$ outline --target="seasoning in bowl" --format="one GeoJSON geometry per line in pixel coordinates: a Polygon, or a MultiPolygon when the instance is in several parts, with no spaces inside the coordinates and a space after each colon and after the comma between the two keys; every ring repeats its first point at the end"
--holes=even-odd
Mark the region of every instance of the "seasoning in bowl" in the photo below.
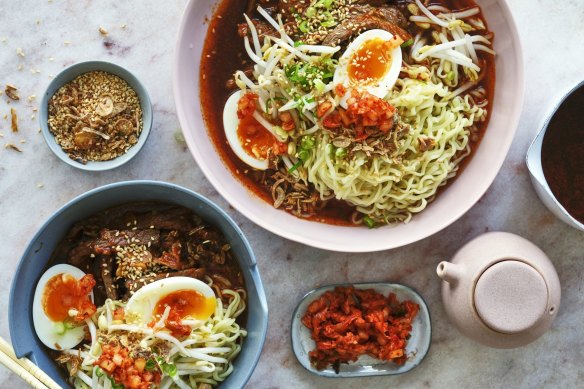
{"type": "Polygon", "coordinates": [[[541,160],[545,178],[554,196],[570,215],[584,224],[584,128],[581,124],[584,120],[584,87],[580,87],[572,92],[559,107],[551,119],[546,130],[542,145],[541,160]]]}
{"type": "Polygon", "coordinates": [[[399,302],[395,293],[389,293],[387,297],[373,289],[359,289],[352,286],[338,286],[333,290],[327,291],[309,305],[302,318],[302,322],[310,331],[316,347],[308,353],[312,365],[320,371],[330,366],[338,373],[340,364],[355,361],[364,354],[383,361],[392,361],[402,366],[408,358],[406,347],[413,328],[412,324],[420,308],[418,304],[409,300],[399,302]]]}
{"type": "Polygon", "coordinates": [[[64,85],[50,98],[48,105],[48,124],[50,132],[54,135],[55,140],[70,158],[84,164],[88,161],[107,161],[118,157],[126,153],[132,146],[136,144],[143,127],[142,111],[136,91],[123,79],[110,73],[102,71],[91,71],[81,75],[64,85]]]}

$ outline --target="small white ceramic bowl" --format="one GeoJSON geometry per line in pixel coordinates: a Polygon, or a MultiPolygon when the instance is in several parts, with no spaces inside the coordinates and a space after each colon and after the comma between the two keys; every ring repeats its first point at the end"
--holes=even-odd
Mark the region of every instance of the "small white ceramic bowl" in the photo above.
{"type": "Polygon", "coordinates": [[[39,118],[42,133],[47,144],[56,156],[66,163],[78,169],[89,171],[102,171],[114,169],[124,164],[136,156],[143,146],[148,138],[152,125],[153,118],[151,102],[147,91],[141,83],[131,72],[120,66],[112,63],[101,61],[89,61],[74,64],[68,67],[63,70],[51,81],[44,94],[40,105],[39,118]],[[49,100],[62,86],[83,74],[92,71],[102,71],[113,74],[125,80],[128,84],[136,93],[140,101],[142,111],[143,127],[136,144],[131,147],[126,153],[116,158],[106,161],[88,161],[84,164],[70,158],[68,155],[55,140],[54,135],[50,132],[48,124],[48,104],[49,100]]]}
{"type": "Polygon", "coordinates": [[[566,209],[561,205],[552,192],[545,178],[542,167],[541,154],[542,146],[548,125],[558,109],[568,96],[577,90],[584,87],[584,80],[577,85],[566,92],[562,93],[562,97],[553,100],[557,102],[548,112],[544,117],[540,130],[534,139],[528,150],[526,157],[526,162],[533,186],[537,194],[546,207],[556,216],[565,223],[579,230],[584,231],[584,224],[580,222],[570,215],[566,209]]]}
{"type": "Polygon", "coordinates": [[[443,229],[458,219],[478,201],[492,183],[502,164],[515,134],[523,102],[523,61],[519,38],[512,16],[505,0],[476,0],[482,9],[490,29],[495,34],[494,47],[496,53],[496,80],[494,102],[488,127],[480,145],[460,176],[422,212],[414,216],[410,223],[372,229],[329,225],[300,219],[281,210],[276,209],[249,191],[241,182],[236,179],[225,165],[209,136],[202,116],[199,92],[199,75],[203,44],[208,25],[207,20],[212,17],[214,7],[218,0],[190,0],[183,14],[176,47],[173,80],[175,103],[185,139],[200,168],[219,193],[235,208],[255,223],[272,232],[286,238],[312,246],[330,250],[348,252],[371,252],[399,247],[425,238],[443,229]]]}

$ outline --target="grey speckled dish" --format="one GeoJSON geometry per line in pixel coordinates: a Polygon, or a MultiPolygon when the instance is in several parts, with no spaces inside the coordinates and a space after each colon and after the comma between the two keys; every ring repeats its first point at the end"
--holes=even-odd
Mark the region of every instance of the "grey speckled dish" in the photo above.
{"type": "Polygon", "coordinates": [[[420,364],[429,350],[431,339],[431,322],[428,308],[422,297],[415,291],[404,285],[380,282],[372,283],[342,284],[327,285],[310,291],[300,302],[296,308],[293,315],[291,333],[293,351],[301,365],[309,371],[320,376],[338,378],[392,375],[406,373],[420,364]],[[399,301],[410,300],[418,304],[421,308],[414,320],[411,335],[406,347],[407,353],[409,357],[405,364],[400,366],[394,363],[381,361],[368,356],[362,356],[355,362],[340,365],[340,370],[338,374],[330,367],[320,372],[310,364],[308,353],[314,349],[315,344],[310,335],[310,331],[302,324],[301,319],[308,306],[325,292],[332,290],[337,286],[347,286],[352,285],[357,289],[373,289],[385,296],[392,292],[396,294],[399,301]]]}
{"type": "Polygon", "coordinates": [[[79,169],[89,171],[102,171],[114,169],[124,164],[137,155],[145,143],[150,133],[153,118],[151,102],[146,89],[132,73],[125,69],[115,64],[102,61],[88,61],[72,65],[63,70],[52,80],[44,94],[39,109],[39,118],[41,131],[49,148],[63,161],[68,164],[79,169]],[[118,76],[126,81],[134,90],[138,96],[143,114],[143,128],[137,143],[129,149],[127,153],[109,161],[88,161],[85,165],[70,158],[56,142],[53,135],[50,131],[48,125],[48,101],[55,94],[59,88],[82,74],[92,71],[104,71],[118,76]]]}
{"type": "Polygon", "coordinates": [[[37,337],[33,326],[32,313],[32,303],[37,283],[44,271],[51,254],[58,243],[74,223],[100,211],[121,204],[138,201],[153,201],[180,205],[190,209],[223,233],[226,239],[230,244],[242,271],[247,288],[248,297],[246,330],[248,334],[243,343],[241,352],[233,362],[234,370],[220,387],[227,388],[242,388],[250,377],[258,361],[266,336],[268,317],[267,301],[253,251],[243,233],[231,218],[215,204],[202,196],[187,189],[168,183],[152,181],[131,181],[116,183],[97,188],[77,197],[55,212],[40,228],[28,245],[21,259],[12,283],[9,304],[9,325],[12,342],[17,358],[27,356],[52,378],[63,387],[68,387],[63,372],[51,358],[48,350],[37,337]]]}

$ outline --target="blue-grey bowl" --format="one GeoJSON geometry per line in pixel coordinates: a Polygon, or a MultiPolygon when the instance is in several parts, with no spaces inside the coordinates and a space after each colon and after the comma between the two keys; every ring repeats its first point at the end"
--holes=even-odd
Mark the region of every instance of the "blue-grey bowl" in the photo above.
{"type": "Polygon", "coordinates": [[[64,371],[51,358],[48,350],[37,337],[34,329],[32,315],[32,305],[36,284],[45,270],[52,252],[73,224],[98,212],[114,206],[130,202],[143,201],[153,201],[179,205],[189,208],[207,222],[220,230],[231,245],[243,273],[248,293],[246,327],[248,334],[244,341],[241,352],[233,362],[234,371],[220,386],[228,388],[242,388],[248,380],[258,362],[265,339],[268,320],[268,311],[265,293],[252,249],[239,227],[235,223],[222,209],[204,197],[190,190],[168,183],[153,181],[126,181],[99,187],[77,197],[56,211],[42,226],[30,242],[21,259],[12,283],[9,305],[9,324],[12,343],[17,357],[28,357],[57,382],[64,387],[68,387],[64,371]]]}
{"type": "Polygon", "coordinates": [[[47,144],[54,154],[67,164],[80,169],[88,171],[103,171],[117,168],[130,160],[137,155],[145,143],[150,133],[153,119],[152,108],[151,102],[147,91],[143,85],[131,72],[120,66],[112,63],[101,61],[89,61],[78,63],[70,66],[61,71],[49,84],[42,98],[39,110],[39,118],[41,131],[47,144]],[[125,154],[111,160],[105,161],[89,161],[85,164],[81,163],[70,158],[67,153],[63,151],[61,147],[56,141],[48,126],[48,103],[50,99],[62,86],[83,74],[92,71],[104,71],[115,75],[125,80],[136,93],[140,101],[142,111],[143,127],[136,144],[129,149],[125,154]]]}

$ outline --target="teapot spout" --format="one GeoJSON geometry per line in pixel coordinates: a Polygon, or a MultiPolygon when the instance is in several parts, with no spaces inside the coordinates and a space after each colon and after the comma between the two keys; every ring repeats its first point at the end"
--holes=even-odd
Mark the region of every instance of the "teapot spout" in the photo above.
{"type": "Polygon", "coordinates": [[[443,280],[453,285],[457,283],[462,278],[463,274],[463,269],[461,265],[457,265],[446,261],[443,261],[439,263],[436,271],[438,276],[443,280]]]}

